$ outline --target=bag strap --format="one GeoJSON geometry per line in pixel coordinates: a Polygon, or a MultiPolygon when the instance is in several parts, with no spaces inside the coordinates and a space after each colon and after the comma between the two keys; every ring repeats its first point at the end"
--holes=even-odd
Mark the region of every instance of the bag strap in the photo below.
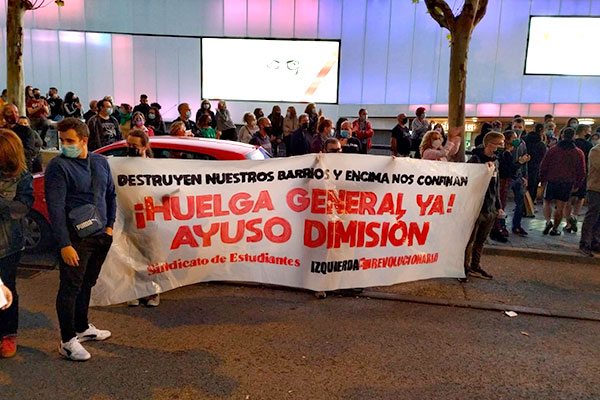
{"type": "Polygon", "coordinates": [[[100,192],[99,188],[97,184],[97,180],[95,174],[96,170],[93,166],[92,162],[91,161],[91,154],[90,152],[87,159],[91,177],[92,184],[92,188],[94,195],[94,204],[96,208],[99,203],[99,192],[100,192]]]}

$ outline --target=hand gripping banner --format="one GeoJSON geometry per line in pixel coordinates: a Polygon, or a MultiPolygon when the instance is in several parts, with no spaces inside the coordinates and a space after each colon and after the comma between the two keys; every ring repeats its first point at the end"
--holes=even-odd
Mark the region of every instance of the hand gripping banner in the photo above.
{"type": "Polygon", "coordinates": [[[113,243],[92,294],[92,305],[116,304],[198,282],[215,281],[248,281],[310,289],[315,291],[387,285],[437,277],[463,277],[464,251],[493,171],[486,165],[441,162],[356,154],[313,154],[305,156],[257,161],[209,161],[125,158],[113,158],[109,160],[117,190],[118,208],[113,243]]]}

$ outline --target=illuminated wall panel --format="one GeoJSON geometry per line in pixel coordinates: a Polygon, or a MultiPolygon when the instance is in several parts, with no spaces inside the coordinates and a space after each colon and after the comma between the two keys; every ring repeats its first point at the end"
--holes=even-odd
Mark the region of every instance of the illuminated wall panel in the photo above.
{"type": "MultiPolygon", "coordinates": [[[[59,18],[60,22],[60,28],[66,30],[71,29],[82,30],[86,30],[85,7],[84,0],[69,0],[68,7],[58,7],[59,18]]],[[[140,11],[142,12],[147,8],[143,7],[140,11]]]]}
{"type": "MultiPolygon", "coordinates": [[[[172,120],[178,117],[176,108],[179,101],[179,49],[173,43],[173,38],[155,38],[154,44],[157,56],[155,61],[156,63],[156,76],[161,78],[156,80],[156,100],[162,107],[161,112],[164,120],[172,120]]],[[[152,97],[149,102],[153,102],[152,97]]]]}
{"type": "Polygon", "coordinates": [[[58,32],[54,30],[41,30],[35,29],[31,31],[32,51],[36,60],[53,60],[53,62],[48,62],[44,63],[38,62],[33,62],[33,73],[35,77],[35,85],[39,87],[42,94],[47,93],[49,86],[61,87],[60,61],[58,56],[59,52],[58,41],[58,32]],[[41,83],[47,83],[49,82],[55,82],[54,85],[44,85],[41,83]],[[42,85],[38,86],[38,82],[42,85]]]}
{"type": "Polygon", "coordinates": [[[293,37],[294,31],[294,0],[272,0],[271,13],[271,35],[274,37],[288,38],[293,37]]]}
{"type": "Polygon", "coordinates": [[[316,38],[317,36],[318,21],[319,15],[319,8],[318,6],[319,0],[295,0],[295,23],[294,36],[300,38],[316,38]]]}
{"type": "MultiPolygon", "coordinates": [[[[496,46],[498,39],[498,25],[500,20],[501,2],[491,1],[488,5],[485,18],[473,31],[468,62],[467,87],[467,101],[478,103],[491,101],[494,89],[494,72],[496,68],[496,46]]],[[[443,74],[440,71],[440,82],[442,77],[448,78],[449,71],[445,70],[443,74]]],[[[448,87],[446,83],[445,90],[447,100],[448,87]]],[[[448,33],[444,29],[443,33],[448,33]]]]}
{"type": "MultiPolygon", "coordinates": [[[[496,63],[494,82],[495,83],[492,102],[499,103],[520,102],[521,94],[524,59],[529,17],[528,12],[515,12],[515,10],[523,9],[525,3],[521,0],[503,0],[500,21],[496,60],[502,60],[496,63]]],[[[529,4],[525,4],[528,9],[529,4]]]]}
{"type": "MultiPolygon", "coordinates": [[[[88,99],[100,99],[107,95],[111,95],[114,93],[113,78],[113,64],[111,42],[111,35],[107,34],[93,33],[86,33],[86,57],[88,82],[88,99]]],[[[120,100],[114,99],[118,102],[120,100]]]]}
{"type": "Polygon", "coordinates": [[[89,103],[88,89],[87,80],[88,82],[86,56],[85,33],[81,32],[65,31],[59,32],[59,42],[60,58],[61,88],[56,85],[62,98],[67,91],[73,91],[81,100],[86,110],[89,103]]]}
{"type": "MultiPolygon", "coordinates": [[[[388,40],[380,40],[383,38],[387,39],[389,35],[390,7],[390,1],[373,0],[368,1],[365,41],[367,44],[364,49],[364,62],[362,93],[362,103],[369,104],[376,104],[385,102],[388,45],[388,40]]],[[[357,54],[357,60],[360,60],[360,55],[357,54]]]]}
{"type": "Polygon", "coordinates": [[[325,39],[338,39],[341,35],[341,24],[342,0],[328,0],[326,1],[319,1],[319,11],[318,9],[319,16],[318,37],[325,39]]]}
{"type": "MultiPolygon", "coordinates": [[[[69,0],[63,8],[50,3],[46,8],[26,13],[24,60],[26,82],[47,91],[48,86],[58,86],[61,95],[72,88],[86,104],[91,99],[111,93],[120,101],[137,101],[141,90],[169,105],[163,111],[173,113],[169,108],[181,101],[198,102],[200,82],[198,36],[242,36],[287,38],[291,37],[341,39],[340,82],[340,103],[349,105],[351,110],[362,104],[373,104],[372,108],[391,115],[411,104],[447,104],[449,50],[446,30],[441,28],[428,16],[423,0],[416,4],[409,0],[182,0],[167,2],[160,0],[133,1],[129,0],[69,0]],[[125,39],[116,39],[110,34],[138,34],[173,35],[182,37],[130,39],[132,46],[129,55],[118,47],[125,44],[125,39]],[[73,30],[88,31],[78,35],[73,30]],[[121,75],[115,71],[130,71],[121,75]]],[[[600,0],[495,0],[489,2],[486,16],[474,31],[470,47],[466,102],[477,105],[475,112],[491,113],[494,109],[490,104],[563,104],[582,103],[599,104],[600,77],[523,76],[529,15],[600,15],[600,0]]],[[[4,31],[0,36],[0,87],[6,83],[4,31]]],[[[234,54],[223,55],[226,62],[240,62],[234,54]]],[[[6,0],[0,0],[0,15],[6,15],[6,0]]],[[[4,27],[5,19],[0,17],[0,26],[4,27]]]]}
{"type": "Polygon", "coordinates": [[[247,30],[247,4],[246,0],[224,0],[224,26],[225,36],[246,36],[247,30]]]}
{"type": "Polygon", "coordinates": [[[137,78],[137,73],[142,71],[136,70],[134,76],[134,49],[133,42],[139,37],[133,37],[129,35],[123,35],[113,34],[112,38],[113,76],[113,80],[114,90],[112,94],[116,104],[126,103],[134,106],[134,78],[137,78]]]}
{"type": "Polygon", "coordinates": [[[389,38],[389,53],[387,69],[387,86],[385,102],[389,104],[407,104],[409,100],[409,96],[410,78],[412,69],[410,60],[412,59],[413,51],[413,44],[414,18],[416,11],[416,7],[408,1],[393,1],[391,11],[391,23],[389,38]]]}
{"type": "Polygon", "coordinates": [[[339,103],[361,103],[363,63],[362,56],[364,49],[364,41],[366,6],[366,0],[343,0],[341,55],[340,74],[340,82],[345,82],[340,85],[339,94],[339,103]]]}
{"type": "Polygon", "coordinates": [[[409,100],[410,103],[431,103],[435,102],[435,94],[437,90],[437,78],[439,57],[438,56],[440,40],[440,31],[439,26],[426,12],[426,7],[422,1],[417,6],[415,22],[414,36],[415,40],[413,48],[412,67],[409,100]]]}
{"type": "Polygon", "coordinates": [[[251,37],[270,37],[270,9],[271,7],[270,0],[254,0],[252,1],[248,1],[247,5],[248,11],[247,35],[251,37]]]}

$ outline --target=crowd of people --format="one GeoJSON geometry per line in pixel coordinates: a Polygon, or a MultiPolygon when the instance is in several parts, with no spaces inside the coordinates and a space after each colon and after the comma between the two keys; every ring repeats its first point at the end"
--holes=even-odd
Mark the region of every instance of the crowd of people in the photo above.
{"type": "MultiPolygon", "coordinates": [[[[59,353],[68,359],[83,361],[92,357],[81,344],[87,340],[103,340],[111,336],[110,331],[98,329],[88,321],[88,308],[91,292],[112,242],[112,230],[116,215],[116,194],[107,160],[92,151],[125,138],[129,157],[152,157],[150,137],[156,135],[192,136],[252,143],[273,156],[284,157],[315,153],[368,153],[372,146],[373,129],[366,109],[359,109],[357,119],[339,118],[335,124],[311,103],[299,116],[294,106],[289,106],[284,117],[279,106],[275,106],[267,117],[259,107],[243,115],[243,126],[238,130],[224,100],[219,100],[216,112],[212,112],[210,101],[203,100],[194,120],[188,102],[178,105],[179,117],[167,128],[157,103],[150,104],[146,95],[140,95],[140,104],[133,107],[125,103],[116,108],[110,95],[90,103],[90,109],[84,113],[76,95],[70,91],[62,101],[53,87],[44,99],[36,88],[27,87],[27,114],[21,117],[16,106],[6,102],[6,92],[2,93],[0,120],[0,289],[7,301],[0,313],[0,356],[9,358],[15,354],[18,319],[18,297],[16,289],[16,273],[24,243],[22,221],[33,204],[32,173],[42,169],[38,154],[44,145],[48,128],[54,124],[59,134],[61,155],[52,159],[45,169],[45,194],[50,220],[60,251],[60,285],[56,303],[61,335],[59,353]]],[[[533,205],[541,189],[543,193],[544,234],[560,236],[562,219],[567,221],[564,231],[572,233],[578,230],[577,215],[587,197],[587,211],[581,231],[580,251],[588,257],[600,248],[600,135],[573,117],[559,132],[551,115],[547,115],[544,122],[527,133],[524,119],[517,115],[506,127],[499,121],[483,124],[468,162],[488,165],[494,171],[465,252],[465,276],[493,279],[481,266],[482,249],[489,235],[492,240],[505,241],[509,233],[504,224],[509,191],[514,194],[515,208],[512,219],[512,233],[521,236],[529,235],[520,223],[526,212],[525,202],[530,200],[533,205]]],[[[451,127],[447,133],[439,123],[433,126],[426,117],[426,109],[419,107],[409,130],[407,114],[399,114],[391,135],[392,156],[411,157],[434,161],[450,161],[461,147],[464,127],[451,127]]],[[[140,305],[159,306],[159,296],[129,301],[130,306],[140,305]]]]}

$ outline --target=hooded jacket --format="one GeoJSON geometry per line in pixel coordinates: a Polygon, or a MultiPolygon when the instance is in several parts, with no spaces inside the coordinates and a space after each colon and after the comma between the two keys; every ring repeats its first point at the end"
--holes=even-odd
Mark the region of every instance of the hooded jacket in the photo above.
{"type": "Polygon", "coordinates": [[[527,164],[530,171],[534,168],[537,168],[540,164],[547,150],[547,146],[542,140],[541,135],[534,132],[530,132],[524,139],[526,145],[527,151],[531,158],[527,164]]]}
{"type": "Polygon", "coordinates": [[[468,162],[469,163],[474,163],[485,164],[488,162],[494,163],[495,171],[491,179],[485,194],[484,200],[480,214],[490,214],[495,213],[502,208],[498,194],[499,194],[499,181],[498,177],[499,165],[495,155],[489,157],[485,154],[483,145],[477,147],[472,151],[472,155],[468,162]]]}
{"type": "Polygon", "coordinates": [[[586,171],[585,158],[584,154],[575,144],[573,140],[561,140],[559,143],[548,150],[545,155],[540,166],[539,174],[541,182],[566,183],[572,183],[575,188],[579,187],[585,178],[586,171]]]}

